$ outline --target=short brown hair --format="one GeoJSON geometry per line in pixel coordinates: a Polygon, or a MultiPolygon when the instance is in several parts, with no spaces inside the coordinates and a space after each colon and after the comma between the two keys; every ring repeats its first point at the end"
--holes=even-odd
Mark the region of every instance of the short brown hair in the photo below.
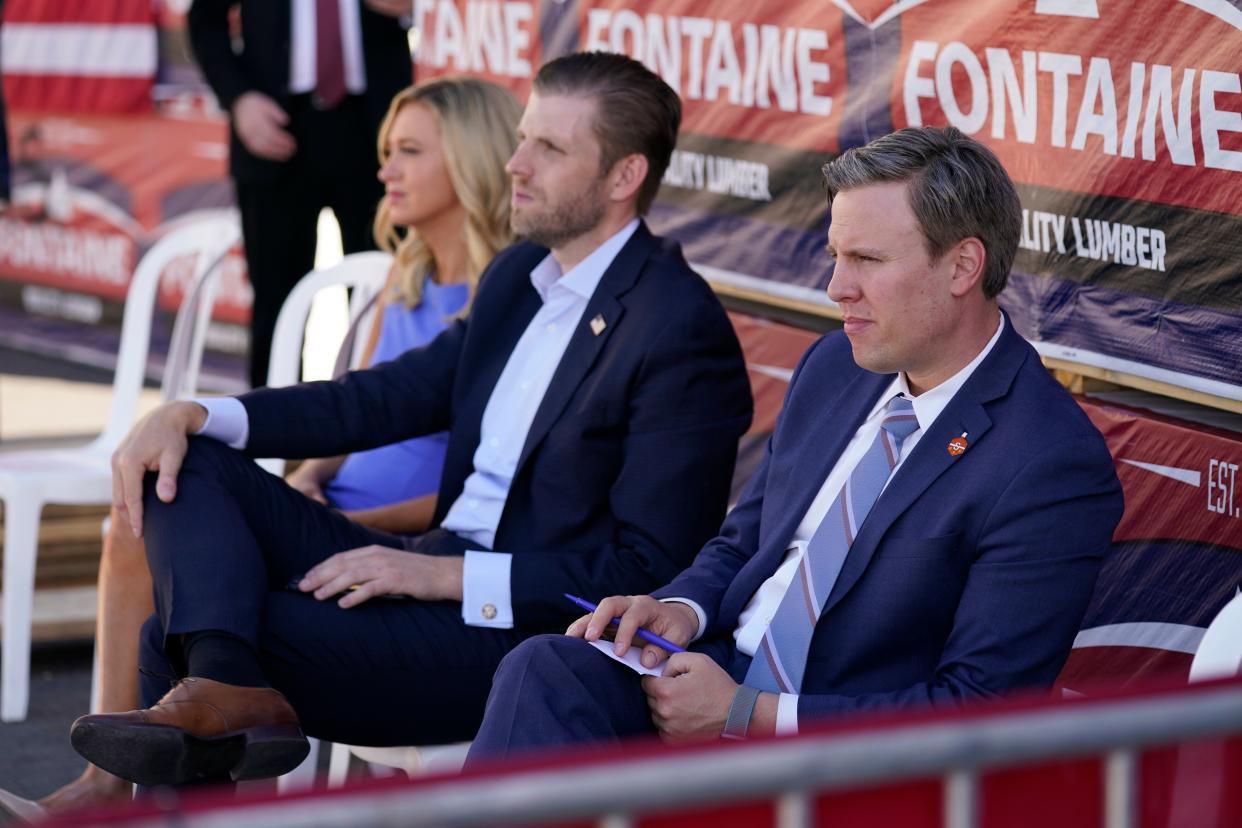
{"type": "Polygon", "coordinates": [[[918,222],[930,257],[937,259],[963,238],[976,237],[984,244],[986,255],[982,286],[985,298],[994,298],[1005,288],[1021,234],[1021,205],[1014,183],[992,150],[953,127],[909,127],[877,139],[861,147],[852,148],[822,167],[830,203],[839,192],[881,182],[908,182],[910,206],[918,222]]]}
{"type": "Polygon", "coordinates": [[[654,200],[676,144],[681,118],[681,104],[676,92],[658,76],[639,62],[621,54],[601,52],[582,52],[557,58],[542,66],[533,81],[534,91],[541,94],[580,95],[592,98],[597,106],[593,127],[601,148],[601,172],[607,172],[620,159],[633,153],[647,157],[649,169],[638,193],[637,213],[644,215],[654,200]]]}

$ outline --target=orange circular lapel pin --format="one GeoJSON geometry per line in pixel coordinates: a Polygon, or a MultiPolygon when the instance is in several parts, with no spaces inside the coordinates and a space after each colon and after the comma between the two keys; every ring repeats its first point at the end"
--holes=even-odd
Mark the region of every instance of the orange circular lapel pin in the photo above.
{"type": "Polygon", "coordinates": [[[968,447],[967,432],[963,432],[960,436],[952,439],[947,445],[947,450],[949,454],[955,457],[962,455],[968,447]]]}

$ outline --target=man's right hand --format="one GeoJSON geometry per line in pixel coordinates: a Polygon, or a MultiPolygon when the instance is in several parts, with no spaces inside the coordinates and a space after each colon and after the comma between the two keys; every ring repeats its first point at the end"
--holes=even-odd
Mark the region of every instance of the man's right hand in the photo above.
{"type": "Polygon", "coordinates": [[[286,161],[297,151],[296,141],[284,127],[289,123],[289,115],[274,100],[261,92],[251,91],[243,94],[235,100],[232,109],[233,123],[239,138],[247,149],[256,156],[275,161],[286,161]]]}
{"type": "MultiPolygon", "coordinates": [[[[623,656],[630,648],[638,628],[642,627],[680,646],[688,644],[697,631],[698,619],[693,609],[686,604],[675,602],[661,602],[649,596],[613,596],[600,601],[595,612],[576,620],[566,631],[567,635],[583,638],[588,641],[598,641],[615,616],[621,619],[614,636],[614,650],[618,656],[623,656]]],[[[653,644],[644,644],[640,661],[647,667],[654,668],[670,656],[668,650],[653,644]]]]}
{"type": "Polygon", "coordinates": [[[187,435],[197,432],[205,423],[208,413],[202,405],[188,401],[175,401],[160,406],[137,422],[122,441],[112,456],[112,504],[127,519],[135,537],[142,536],[143,498],[143,481],[147,471],[158,471],[156,494],[164,502],[171,502],[176,494],[176,479],[187,449],[187,435]]]}

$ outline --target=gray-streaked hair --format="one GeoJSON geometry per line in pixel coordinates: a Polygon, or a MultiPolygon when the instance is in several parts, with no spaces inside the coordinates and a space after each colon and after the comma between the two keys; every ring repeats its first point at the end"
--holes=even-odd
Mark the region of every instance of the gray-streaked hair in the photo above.
{"type": "Polygon", "coordinates": [[[984,297],[994,298],[1005,288],[1021,233],[1021,208],[1015,185],[991,149],[951,127],[911,127],[894,132],[860,147],[851,148],[822,168],[830,205],[836,194],[868,185],[889,182],[909,182],[909,203],[923,234],[929,255],[936,260],[962,239],[976,236],[987,250],[982,283],[984,297]]]}
{"type": "Polygon", "coordinates": [[[621,54],[601,52],[581,52],[560,57],[543,65],[533,80],[533,90],[539,94],[587,96],[595,100],[596,112],[593,121],[594,132],[601,148],[601,173],[607,173],[620,158],[639,153],[648,159],[648,172],[639,190],[636,207],[638,215],[644,215],[654,200],[676,144],[681,118],[681,102],[676,92],[662,79],[638,61],[621,54]]]}

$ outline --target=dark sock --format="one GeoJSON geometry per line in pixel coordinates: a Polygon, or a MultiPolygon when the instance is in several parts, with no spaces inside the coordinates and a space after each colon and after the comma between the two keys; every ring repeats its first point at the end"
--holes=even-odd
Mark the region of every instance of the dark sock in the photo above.
{"type": "Polygon", "coordinates": [[[184,634],[182,643],[188,675],[245,687],[268,687],[268,683],[261,670],[256,652],[244,639],[216,629],[184,634]]]}

